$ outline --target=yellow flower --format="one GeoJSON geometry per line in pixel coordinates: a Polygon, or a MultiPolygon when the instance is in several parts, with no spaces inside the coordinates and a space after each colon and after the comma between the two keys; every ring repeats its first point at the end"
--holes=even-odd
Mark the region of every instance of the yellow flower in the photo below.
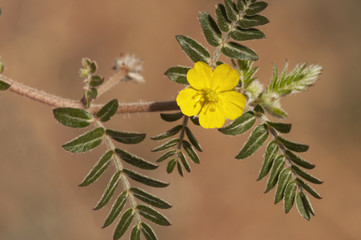
{"type": "Polygon", "coordinates": [[[242,115],[246,101],[244,96],[240,93],[235,91],[235,88],[239,81],[240,76],[237,71],[226,64],[219,65],[213,71],[210,66],[203,62],[197,62],[192,69],[189,70],[187,74],[187,79],[190,86],[180,91],[176,99],[178,105],[184,115],[189,116],[199,115],[199,119],[200,125],[204,128],[219,128],[223,126],[226,118],[233,120],[242,115]]]}

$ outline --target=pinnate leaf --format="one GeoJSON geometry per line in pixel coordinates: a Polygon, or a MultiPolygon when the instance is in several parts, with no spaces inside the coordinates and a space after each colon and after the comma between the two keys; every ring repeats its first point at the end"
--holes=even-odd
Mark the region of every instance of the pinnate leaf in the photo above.
{"type": "Polygon", "coordinates": [[[122,237],[129,227],[132,221],[134,216],[134,212],[133,209],[127,209],[129,210],[125,211],[120,220],[115,230],[113,237],[114,240],[117,240],[121,238],[122,237]]]}
{"type": "Polygon", "coordinates": [[[238,155],[235,157],[238,159],[244,159],[250,156],[255,152],[261,147],[268,137],[269,134],[267,128],[265,124],[260,124],[262,125],[257,126],[252,133],[238,155]]]}
{"type": "Polygon", "coordinates": [[[191,144],[200,152],[202,152],[202,149],[197,140],[191,131],[188,127],[185,127],[185,131],[186,135],[188,138],[191,144]]]}
{"type": "Polygon", "coordinates": [[[257,180],[258,181],[264,178],[268,173],[272,166],[272,164],[277,155],[279,149],[278,146],[274,140],[273,140],[267,145],[265,154],[264,155],[264,160],[259,173],[257,180]]]}
{"type": "Polygon", "coordinates": [[[237,19],[237,17],[238,13],[235,5],[232,0],[225,0],[225,5],[226,11],[228,18],[232,21],[236,21],[237,19]]]}
{"type": "Polygon", "coordinates": [[[311,194],[311,195],[317,199],[321,199],[322,197],[310,186],[301,179],[299,178],[296,179],[296,180],[299,185],[305,190],[311,194]]]}
{"type": "Polygon", "coordinates": [[[224,44],[222,48],[222,53],[228,57],[233,58],[235,58],[241,60],[250,60],[254,61],[258,60],[258,58],[257,54],[253,50],[249,48],[239,44],[235,42],[229,42],[225,44],[224,44]]]}
{"type": "Polygon", "coordinates": [[[226,32],[230,31],[231,23],[228,19],[226,11],[224,5],[220,4],[219,3],[216,9],[216,14],[218,25],[221,31],[226,32]]]}
{"type": "Polygon", "coordinates": [[[164,74],[171,80],[178,83],[183,84],[189,84],[186,77],[188,72],[190,68],[191,67],[180,66],[176,66],[168,69],[164,74]]]}
{"type": "Polygon", "coordinates": [[[110,163],[110,161],[114,153],[111,149],[110,151],[106,152],[100,159],[93,167],[86,177],[85,177],[83,181],[79,186],[84,187],[82,186],[87,186],[96,181],[108,167],[110,163]]]}
{"type": "Polygon", "coordinates": [[[117,218],[124,207],[127,199],[127,192],[125,191],[119,195],[117,199],[114,203],[108,215],[102,228],[104,228],[108,226],[113,223],[116,218],[117,218]]]}
{"type": "Polygon", "coordinates": [[[8,90],[7,89],[11,86],[9,84],[1,80],[1,75],[0,77],[0,91],[8,90]]]}
{"type": "Polygon", "coordinates": [[[296,155],[292,152],[288,150],[286,150],[285,153],[291,161],[302,167],[303,167],[307,169],[312,169],[316,166],[315,165],[310,163],[302,158],[296,155]]]}
{"type": "Polygon", "coordinates": [[[238,27],[232,31],[230,35],[232,39],[239,41],[243,41],[259,39],[265,38],[265,34],[261,31],[257,29],[253,28],[247,29],[243,29],[239,27],[238,27]]]}
{"type": "Polygon", "coordinates": [[[167,169],[166,170],[168,174],[172,173],[177,163],[177,160],[176,159],[172,159],[168,162],[167,167],[167,169]]]}
{"type": "Polygon", "coordinates": [[[183,140],[183,145],[184,149],[189,157],[194,163],[199,164],[200,162],[198,155],[189,142],[186,142],[188,141],[183,140]]]}
{"type": "Polygon", "coordinates": [[[155,148],[150,151],[154,152],[157,152],[165,150],[170,148],[178,144],[179,143],[179,139],[172,139],[168,141],[160,146],[155,148]]]}
{"type": "Polygon", "coordinates": [[[141,224],[141,229],[143,234],[146,239],[147,240],[157,240],[157,238],[152,228],[147,224],[143,222],[141,224]]]}
{"type": "Polygon", "coordinates": [[[285,213],[288,213],[291,209],[293,205],[296,193],[297,187],[296,183],[293,181],[289,181],[285,189],[284,196],[284,205],[285,213]]]}
{"type": "Polygon", "coordinates": [[[109,121],[112,116],[114,116],[118,108],[118,101],[119,100],[115,99],[113,100],[112,100],[103,106],[99,111],[96,116],[103,122],[105,122],[109,121]]]}
{"type": "Polygon", "coordinates": [[[247,29],[262,25],[269,23],[269,20],[265,17],[261,15],[255,15],[253,16],[245,16],[237,22],[239,26],[243,29],[247,29]]]}
{"type": "Polygon", "coordinates": [[[291,129],[292,125],[292,124],[283,123],[277,122],[278,123],[267,121],[267,124],[277,130],[278,132],[283,133],[289,133],[291,129]]]}
{"type": "Polygon", "coordinates": [[[138,205],[137,208],[139,212],[140,215],[149,220],[159,225],[163,226],[167,226],[171,225],[170,221],[164,216],[160,213],[152,208],[144,205],[138,205]]]}
{"type": "Polygon", "coordinates": [[[180,119],[184,116],[182,112],[178,112],[174,113],[161,113],[160,115],[163,120],[168,122],[172,122],[176,121],[180,119]]]}
{"type": "Polygon", "coordinates": [[[126,144],[137,144],[141,142],[145,139],[146,135],[145,133],[129,132],[121,131],[117,131],[109,129],[107,129],[106,132],[106,134],[116,141],[126,144]]]}
{"type": "Polygon", "coordinates": [[[292,173],[290,169],[288,168],[284,168],[280,173],[277,188],[275,196],[275,200],[274,203],[276,204],[282,200],[284,196],[284,193],[286,186],[291,179],[292,177],[292,173]]]}
{"type": "Polygon", "coordinates": [[[245,113],[240,117],[234,120],[232,123],[225,127],[218,129],[220,132],[226,135],[238,135],[243,133],[249,130],[254,124],[256,120],[256,116],[255,118],[253,111],[249,111],[245,113]]]}
{"type": "Polygon", "coordinates": [[[180,151],[176,154],[178,154],[178,156],[187,172],[191,172],[191,169],[186,157],[185,156],[183,153],[183,152],[180,151]]]}
{"type": "Polygon", "coordinates": [[[132,165],[142,169],[151,170],[158,168],[158,166],[137,156],[124,150],[116,148],[115,151],[118,156],[126,162],[132,165]]]}
{"type": "Polygon", "coordinates": [[[313,176],[300,168],[295,165],[293,165],[292,168],[297,175],[298,173],[298,175],[312,183],[317,184],[321,184],[324,182],[319,179],[313,176]]]}
{"type": "Polygon", "coordinates": [[[115,191],[118,185],[120,178],[121,171],[118,171],[116,172],[115,172],[108,184],[100,200],[97,204],[97,205],[94,209],[94,210],[98,210],[105,206],[110,200],[114,194],[115,191]]]}
{"type": "Polygon", "coordinates": [[[163,209],[167,209],[172,207],[170,204],[163,200],[145,191],[135,187],[131,188],[130,189],[130,190],[136,198],[137,198],[142,201],[151,205],[152,206],[163,209]]]}
{"type": "Polygon", "coordinates": [[[165,153],[159,158],[155,161],[157,162],[161,162],[164,161],[170,157],[174,155],[175,155],[176,151],[177,150],[171,150],[165,153]]]}
{"type": "Polygon", "coordinates": [[[131,233],[130,240],[140,240],[140,234],[141,232],[139,226],[137,226],[137,225],[133,227],[131,233]]]}
{"type": "Polygon", "coordinates": [[[307,220],[310,220],[310,213],[306,206],[305,206],[303,198],[303,194],[304,193],[300,192],[298,194],[297,192],[296,199],[296,204],[298,211],[301,215],[302,216],[307,220]]]}
{"type": "Polygon", "coordinates": [[[199,43],[195,40],[189,37],[181,35],[177,35],[176,38],[182,48],[189,57],[194,62],[202,61],[206,63],[209,63],[210,59],[210,55],[207,49],[205,48],[199,43]]]}
{"type": "Polygon", "coordinates": [[[276,184],[277,183],[280,172],[282,171],[285,165],[284,155],[280,155],[274,160],[270,175],[266,185],[265,193],[269,192],[276,184]]]}
{"type": "Polygon", "coordinates": [[[101,127],[92,130],[67,143],[63,145],[63,148],[70,152],[76,153],[80,153],[88,151],[98,146],[102,143],[105,130],[101,127]]]}
{"type": "Polygon", "coordinates": [[[169,185],[169,183],[166,183],[159,180],[142,175],[134,171],[126,169],[123,169],[122,171],[127,174],[130,178],[134,180],[149,186],[160,188],[165,187],[169,185]]]}
{"type": "Polygon", "coordinates": [[[284,138],[278,135],[277,140],[283,144],[286,148],[295,152],[306,152],[309,148],[309,146],[307,145],[302,144],[291,141],[284,138]]]}
{"type": "Polygon", "coordinates": [[[153,137],[150,138],[153,140],[162,140],[170,137],[175,135],[182,129],[182,125],[178,125],[173,128],[169,130],[168,131],[153,137]]]}
{"type": "Polygon", "coordinates": [[[219,46],[222,42],[222,35],[217,25],[213,19],[209,14],[205,12],[201,12],[199,16],[199,19],[203,32],[208,43],[213,46],[219,46]]]}
{"type": "Polygon", "coordinates": [[[90,124],[93,120],[92,114],[87,111],[82,109],[72,108],[57,108],[53,110],[53,114],[56,120],[57,120],[64,125],[69,127],[76,128],[83,128],[89,126],[90,124]]]}
{"type": "Polygon", "coordinates": [[[265,9],[268,5],[266,2],[260,1],[258,2],[257,2],[250,4],[250,5],[246,10],[246,14],[249,16],[251,16],[259,13],[265,9]]]}

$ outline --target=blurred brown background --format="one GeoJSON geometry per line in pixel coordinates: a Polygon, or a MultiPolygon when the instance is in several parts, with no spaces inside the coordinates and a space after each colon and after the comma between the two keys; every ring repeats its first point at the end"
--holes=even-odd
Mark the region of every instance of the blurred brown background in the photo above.
{"type": "MultiPolygon", "coordinates": [[[[289,97],[283,104],[289,114],[288,122],[294,123],[290,138],[311,145],[310,150],[302,156],[318,165],[312,173],[326,182],[315,188],[325,197],[321,200],[312,200],[317,215],[309,222],[302,220],[295,208],[286,216],[280,204],[273,206],[273,193],[263,194],[266,181],[256,182],[262,159],[261,151],[248,160],[238,161],[234,158],[247,136],[231,138],[221,135],[215,130],[208,131],[192,127],[204,149],[200,165],[192,165],[192,173],[182,178],[176,174],[166,175],[164,164],[150,175],[172,183],[168,188],[155,190],[159,195],[173,204],[173,208],[164,212],[172,221],[172,227],[154,227],[160,239],[188,240],[231,239],[361,239],[361,165],[360,161],[361,113],[360,101],[361,77],[360,65],[361,61],[361,0],[338,1],[320,0],[287,1],[273,0],[264,14],[272,21],[262,28],[268,39],[246,43],[258,52],[260,59],[256,64],[262,67],[258,75],[264,84],[269,81],[273,62],[281,67],[287,59],[291,67],[300,62],[321,64],[324,68],[321,80],[307,92],[289,97]]],[[[205,43],[197,19],[199,11],[214,12],[215,0],[179,1],[144,0],[69,1],[13,0],[0,2],[2,13],[0,20],[0,54],[6,64],[6,75],[20,82],[64,97],[79,99],[82,94],[82,82],[78,76],[81,57],[89,57],[98,61],[101,75],[110,76],[114,58],[122,52],[132,53],[144,59],[145,84],[122,83],[97,102],[104,102],[113,98],[125,102],[175,99],[180,86],[169,81],[162,73],[169,67],[178,64],[191,65],[177,44],[174,34],[186,34],[205,43]]],[[[114,224],[105,230],[100,229],[111,206],[96,212],[91,210],[100,197],[110,175],[111,170],[96,183],[86,188],[76,187],[103,151],[97,150],[83,155],[72,155],[63,150],[61,145],[82,132],[64,127],[56,122],[49,107],[8,92],[1,92],[0,97],[0,239],[9,240],[32,239],[85,239],[89,240],[112,239],[114,224]]],[[[172,124],[163,124],[157,113],[118,116],[108,126],[131,131],[145,131],[150,137],[171,128],[172,124]]],[[[153,161],[160,155],[148,152],[158,144],[148,139],[139,146],[123,146],[138,155],[153,161]]]]}

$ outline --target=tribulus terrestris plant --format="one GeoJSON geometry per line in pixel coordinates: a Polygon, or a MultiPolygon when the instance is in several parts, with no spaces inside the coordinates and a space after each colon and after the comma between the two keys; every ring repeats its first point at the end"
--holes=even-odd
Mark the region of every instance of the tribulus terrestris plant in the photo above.
{"type": "Polygon", "coordinates": [[[194,64],[170,67],[165,73],[171,81],[183,87],[176,99],[168,102],[155,102],[120,104],[116,98],[105,104],[95,104],[96,99],[121,82],[128,81],[143,82],[142,71],[142,61],[131,55],[124,55],[115,61],[115,74],[107,80],[102,76],[97,74],[97,62],[87,58],[82,59],[79,73],[84,83],[84,93],[80,101],[62,98],[29,87],[11,79],[2,73],[4,69],[4,62],[0,62],[0,90],[7,90],[51,106],[55,119],[65,126],[73,128],[87,128],[83,134],[63,145],[64,150],[73,153],[85,153],[103,144],[108,148],[78,186],[84,187],[94,183],[107,169],[114,172],[100,199],[94,209],[99,210],[108,204],[113,204],[110,211],[104,222],[103,228],[114,225],[114,239],[120,239],[129,230],[131,240],[141,239],[141,235],[148,240],[158,239],[150,223],[166,226],[172,225],[169,219],[160,210],[172,207],[168,202],[141,188],[132,186],[130,179],[155,188],[167,187],[168,183],[140,173],[137,169],[154,170],[158,168],[157,164],[128,151],[127,144],[140,144],[146,137],[146,133],[130,132],[123,125],[121,129],[109,129],[106,124],[117,114],[161,111],[160,118],[164,121],[174,125],[171,129],[150,138],[155,141],[159,141],[159,146],[151,150],[158,158],[155,162],[165,165],[168,173],[178,172],[182,177],[187,172],[191,172],[191,164],[200,164],[200,159],[197,153],[203,151],[191,128],[202,127],[208,129],[218,129],[220,134],[235,136],[249,132],[249,137],[235,156],[236,160],[251,157],[262,145],[267,144],[262,165],[257,180],[268,178],[265,189],[265,194],[275,188],[274,203],[283,202],[285,214],[289,212],[295,204],[300,215],[308,221],[315,213],[309,197],[322,198],[310,184],[322,184],[320,180],[308,172],[316,166],[301,157],[300,153],[308,151],[309,146],[288,139],[287,135],[291,130],[291,124],[280,121],[271,121],[268,116],[280,119],[287,118],[287,112],[281,107],[281,100],[288,95],[305,91],[317,81],[322,71],[322,66],[300,64],[289,71],[287,63],[281,70],[274,65],[270,83],[265,87],[256,76],[259,67],[253,66],[258,58],[256,52],[244,45],[250,40],[264,39],[266,35],[258,28],[270,21],[260,13],[269,5],[264,1],[248,0],[227,0],[216,6],[215,17],[206,12],[201,12],[198,19],[209,48],[207,48],[189,36],[177,35],[176,38],[181,48],[194,64]],[[126,169],[124,163],[133,166],[126,169]],[[122,190],[115,197],[118,188],[122,190]],[[225,125],[226,119],[231,120],[225,125]]]}

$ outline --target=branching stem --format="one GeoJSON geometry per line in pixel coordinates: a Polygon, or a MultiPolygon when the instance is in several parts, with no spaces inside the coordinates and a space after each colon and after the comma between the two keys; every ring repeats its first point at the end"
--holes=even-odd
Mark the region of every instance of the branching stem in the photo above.
{"type": "MultiPolygon", "coordinates": [[[[83,103],[79,100],[75,100],[64,98],[54,95],[45,92],[28,86],[13,80],[9,78],[4,75],[0,74],[1,80],[9,84],[10,86],[9,90],[19,95],[26,97],[30,99],[56,108],[63,107],[79,108],[84,109],[83,103]]],[[[164,101],[162,102],[148,102],[126,103],[120,104],[117,111],[118,114],[129,113],[151,112],[179,110],[179,108],[175,101],[164,101]]],[[[104,84],[105,88],[99,87],[98,91],[98,95],[105,92],[118,83],[118,81],[114,80],[125,76],[126,72],[122,71],[115,75],[104,84]]],[[[101,109],[104,104],[91,104],[90,108],[86,109],[93,114],[97,112],[101,109]]]]}

